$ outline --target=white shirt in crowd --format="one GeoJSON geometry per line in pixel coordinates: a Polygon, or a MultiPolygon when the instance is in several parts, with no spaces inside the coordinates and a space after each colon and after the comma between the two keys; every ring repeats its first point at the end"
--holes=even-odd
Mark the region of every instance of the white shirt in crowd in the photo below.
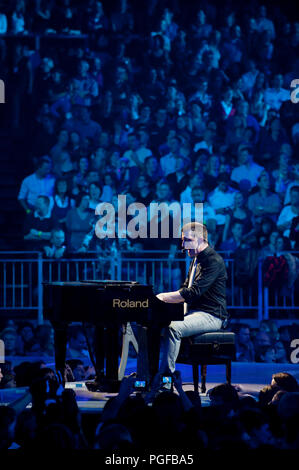
{"type": "Polygon", "coordinates": [[[264,98],[265,104],[267,104],[272,108],[278,111],[280,108],[283,102],[286,101],[290,100],[290,91],[280,87],[279,92],[277,89],[273,88],[267,88],[264,93],[264,98]]]}
{"type": "MultiPolygon", "coordinates": [[[[137,165],[142,166],[144,165],[144,162],[146,158],[152,155],[152,154],[151,150],[145,147],[140,148],[135,151],[137,158],[137,165]]],[[[136,166],[136,163],[132,157],[133,150],[128,150],[123,154],[123,158],[127,158],[129,161],[129,167],[136,166]]]]}
{"type": "Polygon", "coordinates": [[[25,178],[22,182],[18,197],[18,200],[25,200],[29,205],[34,206],[36,201],[37,197],[41,195],[50,197],[53,195],[55,180],[53,176],[49,175],[44,178],[38,178],[35,172],[25,178]]]}
{"type": "Polygon", "coordinates": [[[264,171],[264,167],[261,166],[254,162],[249,163],[251,164],[246,164],[238,166],[239,167],[234,168],[231,174],[231,180],[236,182],[238,183],[242,180],[246,180],[250,181],[251,185],[251,187],[253,187],[257,185],[258,179],[262,171],[264,171]]]}
{"type": "Polygon", "coordinates": [[[226,220],[225,214],[216,214],[216,209],[228,208],[232,207],[234,203],[234,196],[236,191],[232,188],[228,188],[227,192],[220,191],[217,186],[208,196],[208,201],[214,210],[215,212],[215,218],[218,225],[224,225],[226,220]]]}
{"type": "Polygon", "coordinates": [[[282,210],[278,218],[277,225],[278,227],[283,224],[288,223],[289,227],[288,228],[284,230],[283,235],[288,238],[290,235],[290,229],[293,218],[298,216],[299,215],[295,212],[294,212],[291,205],[286,205],[282,210]]]}
{"type": "Polygon", "coordinates": [[[168,176],[170,174],[175,172],[176,166],[176,160],[175,156],[171,153],[169,153],[161,158],[160,161],[161,168],[164,176],[168,176]]]}

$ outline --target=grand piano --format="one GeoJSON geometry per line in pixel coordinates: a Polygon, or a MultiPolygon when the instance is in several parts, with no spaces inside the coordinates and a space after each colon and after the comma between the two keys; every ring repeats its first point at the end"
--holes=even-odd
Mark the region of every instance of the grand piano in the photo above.
{"type": "Polygon", "coordinates": [[[119,382],[123,377],[128,356],[129,346],[131,342],[137,353],[137,378],[149,381],[158,369],[161,329],[174,320],[184,320],[183,304],[170,304],[160,301],[153,292],[153,287],[136,282],[103,280],[103,281],[91,280],[93,281],[61,282],[44,282],[43,287],[43,307],[44,317],[52,322],[54,332],[56,369],[63,373],[66,357],[67,327],[70,322],[80,322],[95,325],[95,344],[96,370],[98,381],[102,383],[106,391],[117,389],[119,382]],[[121,328],[122,334],[122,344],[121,353],[119,353],[119,333],[121,328]],[[130,323],[134,322],[134,333],[130,323]]]}

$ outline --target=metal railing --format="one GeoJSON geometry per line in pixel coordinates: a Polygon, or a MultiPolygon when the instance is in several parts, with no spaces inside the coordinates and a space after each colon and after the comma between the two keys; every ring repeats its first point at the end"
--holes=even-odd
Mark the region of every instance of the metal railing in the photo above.
{"type": "MultiPolygon", "coordinates": [[[[39,325],[43,322],[43,281],[73,281],[99,279],[135,280],[141,283],[153,285],[155,292],[174,290],[178,289],[188,271],[190,260],[188,256],[179,255],[173,259],[168,258],[168,252],[145,251],[143,252],[119,252],[116,256],[107,257],[99,256],[95,253],[89,253],[85,256],[77,254],[71,259],[62,259],[58,260],[43,258],[41,253],[35,252],[0,252],[0,279],[1,283],[0,304],[0,311],[15,313],[30,311],[36,313],[39,325]]],[[[227,293],[228,309],[232,310],[232,316],[238,315],[240,311],[252,313],[258,321],[269,318],[272,310],[280,310],[282,317],[287,309],[298,311],[299,307],[295,305],[294,294],[294,287],[290,292],[274,293],[263,285],[263,261],[259,260],[256,276],[247,287],[239,287],[235,274],[235,260],[230,257],[224,257],[228,273],[227,293]]]]}

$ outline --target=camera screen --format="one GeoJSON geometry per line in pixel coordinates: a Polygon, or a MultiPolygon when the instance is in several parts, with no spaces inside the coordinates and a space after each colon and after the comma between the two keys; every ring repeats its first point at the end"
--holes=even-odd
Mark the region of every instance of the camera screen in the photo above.
{"type": "Polygon", "coordinates": [[[137,388],[145,388],[146,386],[146,381],[135,381],[134,387],[135,386],[137,388]]]}
{"type": "Polygon", "coordinates": [[[172,382],[172,377],[170,376],[163,376],[162,382],[165,384],[166,383],[167,383],[171,384],[172,382]]]}

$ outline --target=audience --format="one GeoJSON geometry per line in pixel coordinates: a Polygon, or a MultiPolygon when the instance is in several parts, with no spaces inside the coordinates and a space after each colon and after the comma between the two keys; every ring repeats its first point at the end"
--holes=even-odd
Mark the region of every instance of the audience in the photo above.
{"type": "MultiPolygon", "coordinates": [[[[17,89],[10,110],[15,131],[25,128],[24,153],[30,165],[19,164],[20,184],[18,199],[25,212],[24,249],[42,251],[45,257],[55,260],[79,250],[93,223],[92,214],[99,200],[111,202],[113,197],[121,192],[132,193],[137,201],[148,205],[156,196],[156,185],[168,191],[167,201],[174,199],[182,202],[205,202],[204,216],[211,229],[213,247],[234,253],[246,243],[247,249],[258,250],[262,258],[285,256],[289,267],[297,264],[284,250],[298,249],[299,194],[296,155],[298,148],[298,118],[290,104],[290,76],[296,68],[298,41],[298,23],[286,15],[282,5],[273,9],[249,3],[245,13],[236,2],[225,1],[217,10],[213,2],[187,8],[181,0],[167,7],[168,2],[150,2],[144,12],[122,0],[111,6],[98,1],[37,2],[34,9],[31,2],[16,0],[12,6],[3,7],[0,16],[0,56],[7,79],[17,89]],[[43,34],[43,47],[38,50],[24,43],[28,34],[43,34]],[[58,36],[62,34],[77,37],[78,44],[71,47],[58,36]],[[28,177],[20,173],[26,168],[33,167],[28,177]],[[55,48],[47,37],[47,31],[55,38],[55,48]],[[13,35],[13,42],[6,41],[5,33],[13,35]]],[[[118,412],[98,429],[90,446],[107,449],[129,448],[146,443],[146,431],[139,432],[137,417],[130,425],[127,418],[137,405],[141,415],[157,429],[162,425],[171,425],[174,442],[186,439],[200,447],[216,449],[238,444],[247,448],[271,447],[294,448],[299,445],[298,429],[295,425],[298,414],[298,391],[276,378],[270,388],[261,393],[259,403],[243,409],[241,400],[232,388],[221,386],[210,394],[212,404],[208,412],[197,404],[187,411],[185,395],[156,397],[151,411],[140,398],[129,398],[132,382],[106,408],[118,406],[118,412]],[[225,439],[222,429],[230,429],[225,439]]],[[[30,384],[34,405],[29,414],[16,414],[13,407],[0,408],[0,430],[3,449],[16,445],[27,447],[38,441],[42,447],[82,448],[86,446],[73,396],[65,391],[63,397],[56,397],[57,384],[54,373],[40,369],[30,384]],[[75,411],[70,418],[62,409],[62,402],[75,411]],[[44,398],[56,402],[45,405],[44,398]]],[[[296,337],[295,328],[281,327],[281,331],[257,330],[241,324],[237,328],[237,361],[290,362],[290,340],[296,337]]],[[[45,325],[37,327],[27,323],[17,328],[10,325],[3,328],[0,338],[5,340],[6,355],[53,356],[53,340],[51,328],[45,325]]],[[[69,335],[68,353],[74,375],[78,378],[90,373],[79,361],[89,357],[84,336],[79,329],[69,335]]],[[[15,385],[14,371],[6,370],[1,382],[1,388],[15,385]]],[[[164,433],[157,431],[155,444],[164,433]]]]}
{"type": "Polygon", "coordinates": [[[209,450],[233,450],[236,446],[241,450],[266,449],[271,451],[297,449],[299,441],[297,421],[299,416],[298,383],[293,375],[283,372],[274,374],[271,383],[262,388],[257,399],[250,395],[245,395],[234,386],[223,383],[215,386],[208,392],[210,400],[209,406],[202,406],[200,397],[183,390],[180,372],[174,372],[174,391],[158,392],[161,382],[161,374],[155,375],[150,391],[146,393],[136,392],[134,386],[136,378],[134,374],[124,378],[121,383],[119,393],[107,401],[101,414],[96,422],[82,419],[73,390],[63,388],[53,370],[36,366],[29,383],[29,392],[8,406],[0,406],[0,434],[1,449],[16,449],[29,450],[38,446],[42,449],[55,450],[70,449],[100,449],[106,452],[129,452],[133,450],[147,449],[151,451],[172,448],[179,450],[185,449],[209,450]],[[32,408],[24,409],[31,400],[32,408]]]}

